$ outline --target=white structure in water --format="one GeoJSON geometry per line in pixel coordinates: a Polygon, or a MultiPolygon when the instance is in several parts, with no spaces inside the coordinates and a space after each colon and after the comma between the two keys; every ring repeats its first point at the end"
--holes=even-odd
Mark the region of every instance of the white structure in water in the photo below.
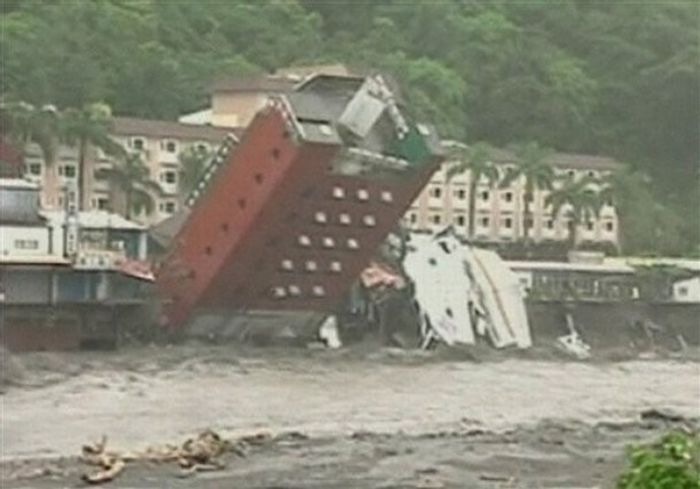
{"type": "Polygon", "coordinates": [[[510,347],[529,348],[532,343],[523,296],[517,276],[511,271],[495,252],[466,247],[448,230],[437,235],[413,233],[408,244],[404,267],[415,285],[415,297],[420,309],[424,346],[436,338],[448,344],[474,344],[478,336],[485,337],[496,348],[510,347]]]}

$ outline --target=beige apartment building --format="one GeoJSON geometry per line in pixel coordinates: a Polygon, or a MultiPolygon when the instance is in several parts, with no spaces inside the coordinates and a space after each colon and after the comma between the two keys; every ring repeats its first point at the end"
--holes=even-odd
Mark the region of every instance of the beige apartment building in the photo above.
{"type": "MultiPolygon", "coordinates": [[[[179,122],[151,120],[123,117],[115,117],[112,138],[129,151],[139,153],[149,171],[151,180],[159,184],[162,191],[154,196],[154,209],[152,213],[139,215],[134,218],[145,224],[154,224],[174,214],[182,203],[183,197],[179,183],[180,173],[180,153],[190,147],[195,146],[214,151],[231,130],[203,125],[184,124],[179,122]]],[[[77,191],[78,153],[75,147],[60,146],[54,170],[47,169],[40,151],[36,145],[30,145],[25,154],[26,177],[42,185],[42,205],[48,208],[63,208],[69,198],[73,200],[77,191]],[[50,171],[57,172],[51,176],[50,171]]],[[[115,162],[98,148],[89,148],[86,160],[87,168],[82,206],[86,209],[110,209],[124,213],[122,197],[109,181],[99,177],[99,170],[111,167],[115,162]]]]}
{"type": "MultiPolygon", "coordinates": [[[[452,225],[457,234],[467,237],[472,236],[469,227],[469,191],[471,175],[467,172],[453,177],[448,182],[447,169],[455,163],[447,161],[436,173],[405,215],[405,224],[409,229],[436,231],[452,225]]],[[[505,242],[518,240],[524,236],[524,178],[507,187],[491,186],[485,181],[478,183],[475,203],[474,240],[485,242],[505,242]]],[[[534,224],[528,235],[536,242],[568,239],[569,228],[567,220],[567,207],[563,208],[557,216],[553,216],[550,208],[544,204],[548,191],[537,190],[530,206],[534,224]]],[[[602,178],[620,167],[620,163],[605,157],[556,153],[550,159],[557,175],[565,176],[602,178]]],[[[618,245],[618,219],[613,205],[604,205],[598,218],[578,227],[577,241],[608,242],[618,245]]],[[[493,159],[503,175],[509,167],[515,165],[515,156],[506,150],[493,150],[493,159]]]]}

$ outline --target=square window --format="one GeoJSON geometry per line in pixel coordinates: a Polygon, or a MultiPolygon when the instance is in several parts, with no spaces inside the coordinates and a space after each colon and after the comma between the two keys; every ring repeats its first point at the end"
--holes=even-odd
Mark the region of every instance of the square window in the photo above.
{"type": "Polygon", "coordinates": [[[678,295],[682,297],[684,297],[688,295],[688,288],[684,286],[682,286],[678,288],[678,295]]]}
{"type": "Polygon", "coordinates": [[[546,225],[547,229],[553,229],[554,227],[554,223],[553,219],[549,219],[546,221],[546,225]]]}
{"type": "Polygon", "coordinates": [[[168,184],[172,184],[176,183],[177,177],[177,175],[175,171],[166,171],[161,174],[161,181],[168,184]]]}
{"type": "Polygon", "coordinates": [[[166,203],[161,203],[160,208],[161,212],[171,214],[175,212],[175,203],[173,202],[164,202],[166,203]]]}
{"type": "Polygon", "coordinates": [[[482,191],[480,194],[481,200],[484,201],[488,201],[490,197],[490,192],[488,191],[482,191]]]}
{"type": "Polygon", "coordinates": [[[466,223],[465,216],[461,215],[457,215],[455,219],[456,224],[461,227],[464,227],[466,223]]]}
{"type": "Polygon", "coordinates": [[[97,201],[97,208],[101,210],[107,210],[109,205],[109,200],[106,198],[98,198],[97,201]]]}
{"type": "Polygon", "coordinates": [[[594,226],[593,222],[589,221],[586,224],[586,229],[589,231],[593,231],[594,227],[594,226]]]}
{"type": "Polygon", "coordinates": [[[131,147],[136,150],[138,151],[142,151],[145,147],[145,143],[144,139],[140,138],[132,138],[131,141],[131,147]]]}
{"type": "Polygon", "coordinates": [[[513,201],[513,193],[509,191],[510,192],[505,192],[503,195],[504,200],[509,203],[513,201]]]}
{"type": "Polygon", "coordinates": [[[465,200],[466,198],[466,190],[462,189],[457,189],[454,193],[455,197],[459,200],[465,200]]]}
{"type": "Polygon", "coordinates": [[[433,187],[430,192],[430,196],[434,198],[441,198],[442,196],[442,189],[439,187],[433,187]]]}
{"type": "Polygon", "coordinates": [[[607,222],[605,225],[605,227],[606,231],[611,232],[615,231],[614,230],[614,224],[611,222],[607,222]]]}
{"type": "Polygon", "coordinates": [[[28,172],[32,175],[40,175],[41,173],[42,167],[40,163],[33,163],[28,166],[28,172]]]}
{"type": "Polygon", "coordinates": [[[434,224],[439,225],[441,222],[441,217],[439,214],[435,214],[431,216],[431,222],[434,224]]]}
{"type": "Polygon", "coordinates": [[[76,176],[76,167],[72,165],[65,165],[61,168],[63,168],[62,175],[66,177],[67,178],[75,178],[76,176]]]}
{"type": "Polygon", "coordinates": [[[486,228],[488,228],[490,223],[490,221],[488,217],[482,217],[479,221],[481,227],[486,228]]]}
{"type": "Polygon", "coordinates": [[[166,152],[171,153],[176,153],[177,151],[177,143],[174,141],[170,140],[163,143],[162,142],[161,146],[166,152]]]}

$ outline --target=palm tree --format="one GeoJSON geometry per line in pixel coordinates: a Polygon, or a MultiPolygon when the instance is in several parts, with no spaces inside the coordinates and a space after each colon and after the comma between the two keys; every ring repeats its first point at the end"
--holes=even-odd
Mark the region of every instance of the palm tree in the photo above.
{"type": "Polygon", "coordinates": [[[457,164],[449,168],[447,175],[448,182],[455,176],[463,173],[466,171],[470,171],[470,177],[468,193],[468,226],[470,239],[473,239],[475,234],[476,196],[478,184],[484,178],[490,187],[494,186],[498,181],[500,177],[499,169],[491,162],[491,157],[492,147],[486,143],[480,142],[469,147],[459,143],[453,144],[450,150],[450,156],[454,157],[458,160],[457,164]]]}
{"type": "Polygon", "coordinates": [[[212,156],[212,152],[209,150],[200,146],[192,146],[179,154],[180,171],[179,174],[179,191],[180,195],[183,200],[193,191],[212,156]]]}
{"type": "Polygon", "coordinates": [[[98,103],[93,103],[78,109],[71,108],[64,111],[63,139],[69,144],[78,148],[78,205],[81,210],[87,206],[87,196],[85,190],[85,176],[89,170],[86,166],[88,147],[94,147],[99,148],[109,155],[123,157],[124,153],[123,147],[109,136],[112,126],[112,120],[111,109],[106,104],[98,103]]]}
{"type": "Polygon", "coordinates": [[[501,187],[509,187],[519,178],[524,178],[524,220],[523,235],[525,243],[529,242],[529,230],[532,225],[531,203],[533,202],[535,191],[541,189],[550,190],[555,177],[555,173],[548,159],[552,153],[550,149],[541,147],[535,141],[515,146],[516,162],[515,167],[508,170],[501,183],[501,187]]]}
{"type": "Polygon", "coordinates": [[[127,154],[115,163],[112,168],[98,170],[98,176],[109,180],[112,185],[124,195],[125,203],[124,215],[130,220],[133,212],[140,213],[144,211],[148,214],[153,212],[155,204],[153,194],[162,193],[160,185],[150,179],[149,171],[138,153],[127,154]]]}
{"type": "Polygon", "coordinates": [[[555,220],[563,207],[568,206],[567,216],[570,245],[570,249],[576,249],[578,243],[577,230],[579,225],[589,222],[593,218],[599,217],[603,202],[600,193],[595,191],[591,186],[597,182],[589,177],[577,179],[568,175],[562,184],[553,190],[545,199],[545,205],[552,207],[552,216],[555,220]]]}
{"type": "Polygon", "coordinates": [[[58,187],[58,177],[56,163],[60,136],[62,131],[61,115],[55,107],[51,105],[40,107],[21,101],[19,102],[0,102],[0,118],[3,130],[13,144],[21,152],[23,161],[28,144],[35,143],[39,147],[43,157],[47,181],[47,186],[53,189],[58,187]]]}

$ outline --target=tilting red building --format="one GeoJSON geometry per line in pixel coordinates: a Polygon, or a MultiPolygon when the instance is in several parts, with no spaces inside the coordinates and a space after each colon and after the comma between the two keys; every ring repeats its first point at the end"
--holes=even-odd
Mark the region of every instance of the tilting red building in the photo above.
{"type": "Polygon", "coordinates": [[[439,139],[433,128],[412,122],[402,111],[393,94],[381,77],[341,77],[318,75],[299,84],[292,92],[271,98],[269,104],[254,119],[239,142],[226,141],[190,197],[191,212],[176,237],[158,273],[157,283],[166,323],[174,327],[183,326],[196,312],[277,311],[326,311],[336,307],[408,207],[442,161],[439,139]]]}

